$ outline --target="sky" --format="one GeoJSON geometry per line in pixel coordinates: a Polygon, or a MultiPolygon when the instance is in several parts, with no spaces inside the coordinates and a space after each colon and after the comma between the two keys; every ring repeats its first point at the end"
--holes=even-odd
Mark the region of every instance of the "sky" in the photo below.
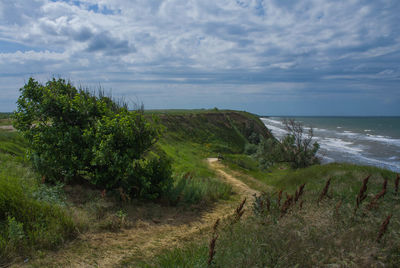
{"type": "Polygon", "coordinates": [[[147,109],[162,109],[213,108],[243,110],[263,115],[400,115],[400,0],[304,0],[300,1],[284,0],[86,0],[79,1],[20,0],[0,0],[0,113],[15,110],[20,88],[32,77],[43,83],[55,77],[61,77],[72,81],[74,85],[95,89],[100,87],[114,96],[124,98],[131,106],[142,102],[147,109]]]}

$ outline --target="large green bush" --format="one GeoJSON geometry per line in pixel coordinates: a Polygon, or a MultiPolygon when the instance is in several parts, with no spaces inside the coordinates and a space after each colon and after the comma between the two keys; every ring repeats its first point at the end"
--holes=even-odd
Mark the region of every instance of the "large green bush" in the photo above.
{"type": "Polygon", "coordinates": [[[101,93],[97,96],[87,90],[77,89],[70,83],[62,79],[54,79],[43,85],[31,78],[20,90],[17,110],[14,114],[14,127],[22,133],[29,143],[29,149],[28,156],[32,161],[34,168],[48,181],[61,181],[68,183],[79,180],[85,179],[102,189],[109,189],[122,188],[125,194],[136,196],[156,197],[171,185],[171,172],[163,167],[170,164],[164,156],[149,159],[145,156],[159,138],[159,128],[145,119],[141,110],[133,111],[128,111],[127,106],[115,101],[101,93]],[[152,175],[157,173],[157,178],[152,175]]]}

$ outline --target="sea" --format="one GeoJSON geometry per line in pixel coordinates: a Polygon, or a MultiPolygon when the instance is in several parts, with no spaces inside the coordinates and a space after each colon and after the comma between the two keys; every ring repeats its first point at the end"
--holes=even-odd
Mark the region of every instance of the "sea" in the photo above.
{"type": "Polygon", "coordinates": [[[287,134],[284,127],[283,120],[286,118],[292,118],[302,123],[306,129],[312,127],[314,132],[314,140],[320,144],[320,148],[318,154],[322,163],[339,162],[346,162],[364,165],[370,165],[385,168],[396,172],[400,172],[400,117],[261,117],[262,122],[270,129],[274,136],[280,139],[287,134]]]}

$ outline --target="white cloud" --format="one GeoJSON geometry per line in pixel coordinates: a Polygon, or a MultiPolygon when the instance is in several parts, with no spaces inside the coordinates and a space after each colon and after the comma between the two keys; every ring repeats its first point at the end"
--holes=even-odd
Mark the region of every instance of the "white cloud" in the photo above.
{"type": "MultiPolygon", "coordinates": [[[[376,75],[382,71],[396,68],[396,61],[400,60],[399,33],[398,29],[400,8],[397,0],[392,1],[382,0],[370,2],[341,0],[337,1],[311,0],[299,1],[257,0],[108,0],[54,1],[44,0],[0,1],[0,40],[15,43],[15,49],[0,47],[0,73],[7,74],[11,72],[59,74],[88,83],[96,79],[103,81],[114,81],[114,85],[120,86],[119,81],[153,83],[159,87],[159,81],[189,85],[194,84],[237,84],[236,89],[246,95],[246,86],[274,82],[317,83],[328,77],[345,81],[357,77],[369,77],[374,80],[386,79],[389,75],[376,75]],[[376,70],[370,70],[371,65],[376,66],[376,70]]],[[[270,91],[271,87],[261,87],[261,91],[270,91]]],[[[292,90],[301,90],[294,86],[292,90]]]]}

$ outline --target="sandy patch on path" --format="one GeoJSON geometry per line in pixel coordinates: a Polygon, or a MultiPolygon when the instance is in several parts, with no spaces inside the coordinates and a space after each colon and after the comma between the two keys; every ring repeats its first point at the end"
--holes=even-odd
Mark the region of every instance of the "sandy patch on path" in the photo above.
{"type": "Polygon", "coordinates": [[[2,125],[4,126],[0,126],[1,131],[2,130],[15,131],[14,127],[11,125],[2,125]]]}
{"type": "Polygon", "coordinates": [[[260,194],[260,192],[251,188],[246,184],[233,176],[223,171],[224,166],[219,162],[217,158],[208,158],[207,160],[210,166],[227,182],[232,185],[232,186],[237,193],[242,196],[246,197],[248,201],[252,201],[254,198],[254,194],[260,194]]]}

